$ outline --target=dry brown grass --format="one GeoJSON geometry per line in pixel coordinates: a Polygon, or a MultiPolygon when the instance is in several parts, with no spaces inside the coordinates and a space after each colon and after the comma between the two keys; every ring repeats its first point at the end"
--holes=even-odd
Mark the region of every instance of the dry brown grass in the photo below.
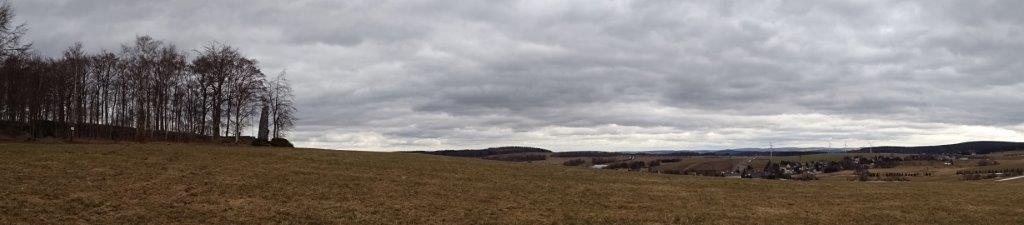
{"type": "Polygon", "coordinates": [[[1024,182],[901,182],[897,183],[828,181],[808,182],[709,178],[602,170],[531,163],[515,163],[414,154],[380,153],[295,149],[248,148],[175,144],[74,145],[62,144],[0,144],[0,224],[1020,224],[1024,223],[1024,182]]]}

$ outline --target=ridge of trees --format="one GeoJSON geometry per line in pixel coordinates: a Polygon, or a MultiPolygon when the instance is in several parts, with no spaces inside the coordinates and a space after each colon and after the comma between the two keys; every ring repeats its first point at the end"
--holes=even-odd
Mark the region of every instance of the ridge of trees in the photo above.
{"type": "Polygon", "coordinates": [[[507,146],[505,147],[498,147],[474,150],[451,150],[429,151],[412,151],[406,153],[418,153],[436,155],[460,157],[484,157],[498,155],[528,153],[552,153],[548,150],[539,148],[518,146],[507,146]]]}
{"type": "Polygon", "coordinates": [[[870,152],[877,153],[891,153],[914,154],[986,154],[998,152],[1021,150],[1024,149],[1024,143],[1014,142],[982,141],[968,142],[947,145],[929,146],[903,147],[888,146],[864,148],[852,151],[858,153],[866,153],[870,152]]]}
{"type": "Polygon", "coordinates": [[[24,24],[16,25],[13,7],[7,2],[0,2],[0,121],[27,124],[31,136],[50,132],[52,136],[72,138],[77,137],[146,140],[185,140],[230,137],[237,143],[244,129],[249,127],[263,105],[268,105],[273,138],[283,138],[294,125],[295,121],[292,90],[284,72],[268,79],[261,69],[258,61],[243,55],[238,49],[225,44],[212,43],[194,52],[194,58],[173,44],[160,41],[148,36],[138,36],[134,41],[115,50],[106,50],[93,54],[83,51],[82,43],[76,43],[65,50],[60,58],[43,57],[33,51],[30,45],[21,39],[28,29],[24,24]]]}

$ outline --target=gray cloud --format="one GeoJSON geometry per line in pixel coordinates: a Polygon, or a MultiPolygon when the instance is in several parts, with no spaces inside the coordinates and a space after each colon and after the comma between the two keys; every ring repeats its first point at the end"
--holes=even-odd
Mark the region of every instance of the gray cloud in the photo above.
{"type": "Polygon", "coordinates": [[[138,35],[146,34],[193,49],[214,40],[233,44],[262,62],[267,72],[287,69],[296,89],[300,121],[293,139],[300,145],[349,149],[391,150],[483,147],[507,144],[540,146],[562,150],[596,149],[600,150],[741,147],[761,146],[770,141],[793,146],[824,146],[829,140],[857,146],[872,144],[936,144],[978,139],[995,140],[1024,140],[1024,94],[1024,63],[1020,59],[1024,50],[1024,4],[1017,1],[782,1],[757,2],[717,1],[486,1],[477,2],[423,1],[89,1],[14,1],[20,17],[31,25],[30,37],[42,54],[53,55],[77,40],[92,50],[112,49],[138,35]]]}

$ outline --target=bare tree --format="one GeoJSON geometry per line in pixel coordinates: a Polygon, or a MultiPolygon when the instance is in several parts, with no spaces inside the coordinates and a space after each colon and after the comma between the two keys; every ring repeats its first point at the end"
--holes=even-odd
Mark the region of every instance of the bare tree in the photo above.
{"type": "Polygon", "coordinates": [[[66,88],[62,88],[66,94],[61,109],[66,116],[63,120],[69,124],[62,127],[68,133],[68,137],[73,138],[76,136],[75,131],[75,127],[85,122],[86,114],[86,99],[89,74],[90,66],[90,58],[83,52],[81,43],[76,43],[63,52],[64,58],[59,62],[62,69],[57,75],[62,77],[66,84],[66,88]]]}
{"type": "Polygon", "coordinates": [[[203,85],[207,86],[202,89],[208,89],[208,94],[210,98],[208,109],[212,111],[211,117],[211,132],[213,140],[219,141],[225,102],[227,100],[224,96],[226,86],[232,75],[232,70],[241,57],[237,50],[229,46],[224,45],[210,44],[201,51],[198,57],[193,62],[194,71],[200,75],[203,85]]]}
{"type": "Polygon", "coordinates": [[[159,50],[162,43],[148,36],[141,36],[136,38],[134,45],[130,46],[126,45],[122,47],[123,58],[127,71],[127,85],[132,88],[129,93],[133,98],[134,108],[135,136],[138,141],[145,141],[149,136],[151,115],[152,107],[150,99],[153,93],[155,70],[159,50]]]}
{"type": "Polygon", "coordinates": [[[234,117],[233,121],[235,142],[238,143],[242,128],[250,125],[250,121],[255,114],[258,104],[258,97],[262,88],[265,75],[260,71],[255,60],[247,59],[242,58],[234,69],[232,79],[230,85],[230,92],[228,93],[231,99],[231,105],[234,117]]]}
{"type": "Polygon", "coordinates": [[[269,82],[268,88],[268,100],[270,107],[270,115],[272,127],[272,134],[273,138],[282,138],[293,128],[296,118],[294,115],[296,109],[293,104],[294,96],[288,80],[286,77],[286,72],[282,70],[273,80],[269,82]]]}
{"type": "Polygon", "coordinates": [[[0,4],[0,60],[4,60],[11,57],[23,54],[31,47],[31,44],[22,43],[21,38],[27,31],[27,25],[23,23],[17,25],[15,21],[15,14],[13,8],[8,1],[2,1],[0,4]]]}
{"type": "MultiPolygon", "coordinates": [[[[113,112],[115,92],[114,79],[121,75],[118,57],[113,53],[105,51],[97,55],[93,56],[93,77],[95,85],[93,86],[95,90],[92,92],[96,101],[94,101],[93,106],[97,118],[93,123],[102,124],[113,124],[113,112]]],[[[110,130],[104,130],[105,135],[102,137],[110,138],[114,138],[110,130]]]]}
{"type": "Polygon", "coordinates": [[[166,45],[159,51],[159,55],[155,67],[155,77],[151,90],[154,92],[151,97],[151,104],[154,109],[154,121],[156,129],[163,132],[163,139],[168,139],[171,128],[171,124],[170,115],[174,109],[179,107],[171,105],[173,97],[177,88],[184,79],[185,73],[187,66],[185,55],[177,50],[174,45],[166,45]]]}

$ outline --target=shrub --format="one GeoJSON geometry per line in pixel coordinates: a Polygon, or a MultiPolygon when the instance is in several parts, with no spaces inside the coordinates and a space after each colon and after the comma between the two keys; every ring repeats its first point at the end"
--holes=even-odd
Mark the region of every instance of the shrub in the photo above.
{"type": "Polygon", "coordinates": [[[569,166],[578,166],[582,165],[586,163],[586,160],[582,159],[572,159],[562,163],[564,164],[562,165],[569,166]]]}
{"type": "Polygon", "coordinates": [[[656,160],[652,161],[648,163],[649,167],[656,167],[661,165],[661,161],[659,160],[656,160]]]}
{"type": "Polygon", "coordinates": [[[607,164],[620,161],[618,158],[610,157],[601,157],[597,158],[593,158],[592,157],[591,162],[596,165],[603,164],[607,164]]]}
{"type": "Polygon", "coordinates": [[[633,171],[639,171],[643,168],[645,167],[645,163],[642,161],[632,161],[630,162],[619,162],[608,164],[609,165],[605,168],[608,169],[627,169],[633,171]]]}
{"type": "Polygon", "coordinates": [[[638,171],[643,168],[645,167],[645,163],[641,161],[634,161],[629,163],[629,169],[634,171],[638,171]]]}
{"type": "Polygon", "coordinates": [[[512,154],[510,155],[497,155],[484,157],[484,159],[492,160],[507,161],[518,162],[539,161],[547,159],[547,155],[543,154],[512,154]]]}
{"type": "Polygon", "coordinates": [[[1000,164],[996,161],[992,160],[982,160],[977,163],[978,166],[984,166],[997,165],[1000,164]]]}
{"type": "Polygon", "coordinates": [[[260,139],[257,139],[252,142],[253,147],[254,146],[271,146],[271,143],[269,141],[260,139]]]}
{"type": "Polygon", "coordinates": [[[861,165],[856,168],[854,174],[857,175],[856,178],[857,181],[869,181],[870,179],[870,174],[871,174],[868,170],[866,166],[861,165]]]}
{"type": "Polygon", "coordinates": [[[12,137],[16,137],[26,135],[28,135],[30,129],[27,123],[0,121],[0,135],[12,137]]]}
{"type": "Polygon", "coordinates": [[[819,180],[818,179],[815,174],[801,174],[792,176],[790,177],[794,180],[806,181],[817,180],[819,180]]]}
{"type": "Polygon", "coordinates": [[[626,162],[618,162],[609,164],[608,165],[605,169],[618,169],[629,168],[629,164],[626,162]]]}
{"type": "Polygon", "coordinates": [[[270,145],[276,147],[294,147],[292,143],[290,143],[287,139],[281,138],[274,138],[270,140],[270,145]]]}
{"type": "Polygon", "coordinates": [[[661,163],[666,163],[679,162],[683,159],[677,158],[672,158],[668,159],[662,159],[656,160],[661,163]]]}
{"type": "Polygon", "coordinates": [[[963,175],[962,178],[964,180],[978,180],[982,179],[982,176],[978,174],[966,174],[968,175],[963,175]]]}

